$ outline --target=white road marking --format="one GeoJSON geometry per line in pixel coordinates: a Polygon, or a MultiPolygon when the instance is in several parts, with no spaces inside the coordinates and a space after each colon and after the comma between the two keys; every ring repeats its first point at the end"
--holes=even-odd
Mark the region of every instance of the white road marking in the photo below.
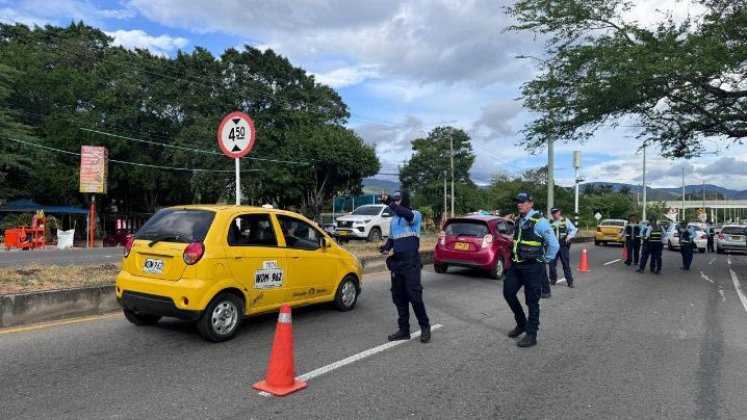
{"type": "Polygon", "coordinates": [[[737,275],[734,271],[730,269],[731,277],[736,291],[745,310],[747,313],[747,295],[746,297],[740,285],[739,279],[737,275]]]}
{"type": "Polygon", "coordinates": [[[715,258],[715,257],[711,259],[708,263],[710,265],[714,263],[716,259],[715,258]]]}
{"type": "MultiPolygon", "coordinates": [[[[381,352],[415,339],[420,336],[421,332],[417,331],[411,335],[410,340],[405,340],[393,341],[364,351],[349,357],[312,371],[299,376],[298,380],[306,381],[325,374],[340,367],[353,363],[381,352]]],[[[440,324],[436,324],[431,327],[431,331],[439,329],[444,326],[440,324]]],[[[264,393],[260,393],[261,396],[264,393]]]]}
{"type": "Polygon", "coordinates": [[[727,261],[730,266],[732,263],[730,256],[727,256],[727,261]]]}
{"type": "Polygon", "coordinates": [[[621,259],[615,259],[615,260],[607,262],[608,263],[604,263],[605,266],[608,265],[621,261],[621,259]]]}
{"type": "Polygon", "coordinates": [[[722,298],[722,302],[725,302],[725,295],[723,289],[719,289],[719,292],[722,298]]]}
{"type": "Polygon", "coordinates": [[[707,281],[713,284],[715,284],[713,280],[712,280],[706,275],[701,271],[700,273],[702,278],[707,281]]]}
{"type": "Polygon", "coordinates": [[[566,279],[564,278],[562,278],[556,281],[558,282],[555,283],[559,283],[566,282],[566,279]]]}

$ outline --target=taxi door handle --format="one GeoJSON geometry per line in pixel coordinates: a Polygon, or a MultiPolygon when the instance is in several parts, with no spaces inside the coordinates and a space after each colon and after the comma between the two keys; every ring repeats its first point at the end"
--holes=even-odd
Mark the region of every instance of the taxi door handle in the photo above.
{"type": "Polygon", "coordinates": [[[301,257],[299,256],[292,256],[289,258],[294,259],[298,259],[301,257]]]}

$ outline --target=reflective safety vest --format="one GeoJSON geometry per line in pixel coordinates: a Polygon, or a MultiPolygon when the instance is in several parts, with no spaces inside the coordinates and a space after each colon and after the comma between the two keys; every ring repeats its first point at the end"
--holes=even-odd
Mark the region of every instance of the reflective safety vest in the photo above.
{"type": "Polygon", "coordinates": [[[654,242],[661,242],[661,241],[663,234],[661,228],[656,228],[656,229],[651,231],[649,241],[654,242]]]}
{"type": "Polygon", "coordinates": [[[683,229],[680,233],[680,244],[688,244],[692,241],[691,240],[690,234],[688,229],[683,229]]]}
{"type": "Polygon", "coordinates": [[[625,230],[625,234],[626,238],[630,239],[631,237],[635,239],[639,239],[641,236],[641,232],[639,223],[634,225],[629,223],[626,227],[625,230]]]}
{"type": "Polygon", "coordinates": [[[515,263],[528,261],[539,262],[544,262],[544,238],[535,232],[535,227],[540,218],[530,218],[522,226],[518,226],[515,230],[514,235],[512,259],[515,263]]]}
{"type": "Polygon", "coordinates": [[[568,233],[567,224],[567,218],[563,218],[558,221],[553,222],[553,226],[555,230],[556,236],[559,240],[563,240],[567,237],[568,233]]]}

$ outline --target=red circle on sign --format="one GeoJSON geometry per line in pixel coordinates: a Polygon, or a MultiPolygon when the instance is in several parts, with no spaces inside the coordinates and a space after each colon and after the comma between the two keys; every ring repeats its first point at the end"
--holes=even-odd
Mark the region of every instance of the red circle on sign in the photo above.
{"type": "Polygon", "coordinates": [[[223,153],[229,157],[234,158],[241,158],[250,152],[253,147],[255,142],[256,132],[253,121],[248,115],[242,112],[232,112],[224,117],[219,126],[217,136],[218,144],[223,153]],[[249,137],[248,145],[240,151],[235,151],[231,150],[224,144],[223,133],[225,126],[229,122],[234,123],[233,120],[238,118],[246,122],[249,128],[249,137]]]}

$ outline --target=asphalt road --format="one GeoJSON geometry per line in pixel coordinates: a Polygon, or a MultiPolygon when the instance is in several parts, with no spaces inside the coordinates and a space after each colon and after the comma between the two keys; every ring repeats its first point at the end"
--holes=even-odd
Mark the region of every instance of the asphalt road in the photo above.
{"type": "MultiPolygon", "coordinates": [[[[201,340],[193,326],[176,320],[164,320],[155,327],[134,327],[118,315],[99,320],[27,330],[0,330],[0,416],[4,419],[214,418],[277,419],[303,418],[448,419],[464,418],[589,419],[625,418],[646,419],[744,419],[747,412],[747,299],[741,301],[736,287],[747,289],[747,257],[697,253],[691,272],[679,271],[679,254],[665,251],[663,275],[639,274],[619,262],[602,265],[620,257],[621,248],[589,246],[591,273],[576,273],[576,289],[555,285],[552,298],[543,302],[538,346],[521,350],[506,334],[515,325],[502,296],[502,281],[489,280],[467,270],[451,269],[443,276],[428,269],[424,272],[425,300],[433,323],[443,324],[427,345],[413,340],[309,380],[307,389],[283,398],[260,396],[250,385],[264,377],[277,316],[264,316],[247,320],[233,341],[216,345],[201,340]]],[[[294,311],[296,373],[300,375],[387,342],[386,335],[396,329],[395,310],[390,300],[387,274],[367,275],[358,307],[344,314],[323,306],[294,311]]],[[[580,246],[574,244],[573,261],[578,262],[580,246]]]]}
{"type": "Polygon", "coordinates": [[[122,247],[109,247],[105,248],[96,248],[90,249],[78,248],[59,250],[55,249],[26,251],[15,250],[11,251],[0,251],[0,268],[5,267],[15,267],[26,266],[30,264],[57,265],[63,266],[68,265],[79,265],[94,264],[117,263],[121,262],[124,252],[122,247]]]}

